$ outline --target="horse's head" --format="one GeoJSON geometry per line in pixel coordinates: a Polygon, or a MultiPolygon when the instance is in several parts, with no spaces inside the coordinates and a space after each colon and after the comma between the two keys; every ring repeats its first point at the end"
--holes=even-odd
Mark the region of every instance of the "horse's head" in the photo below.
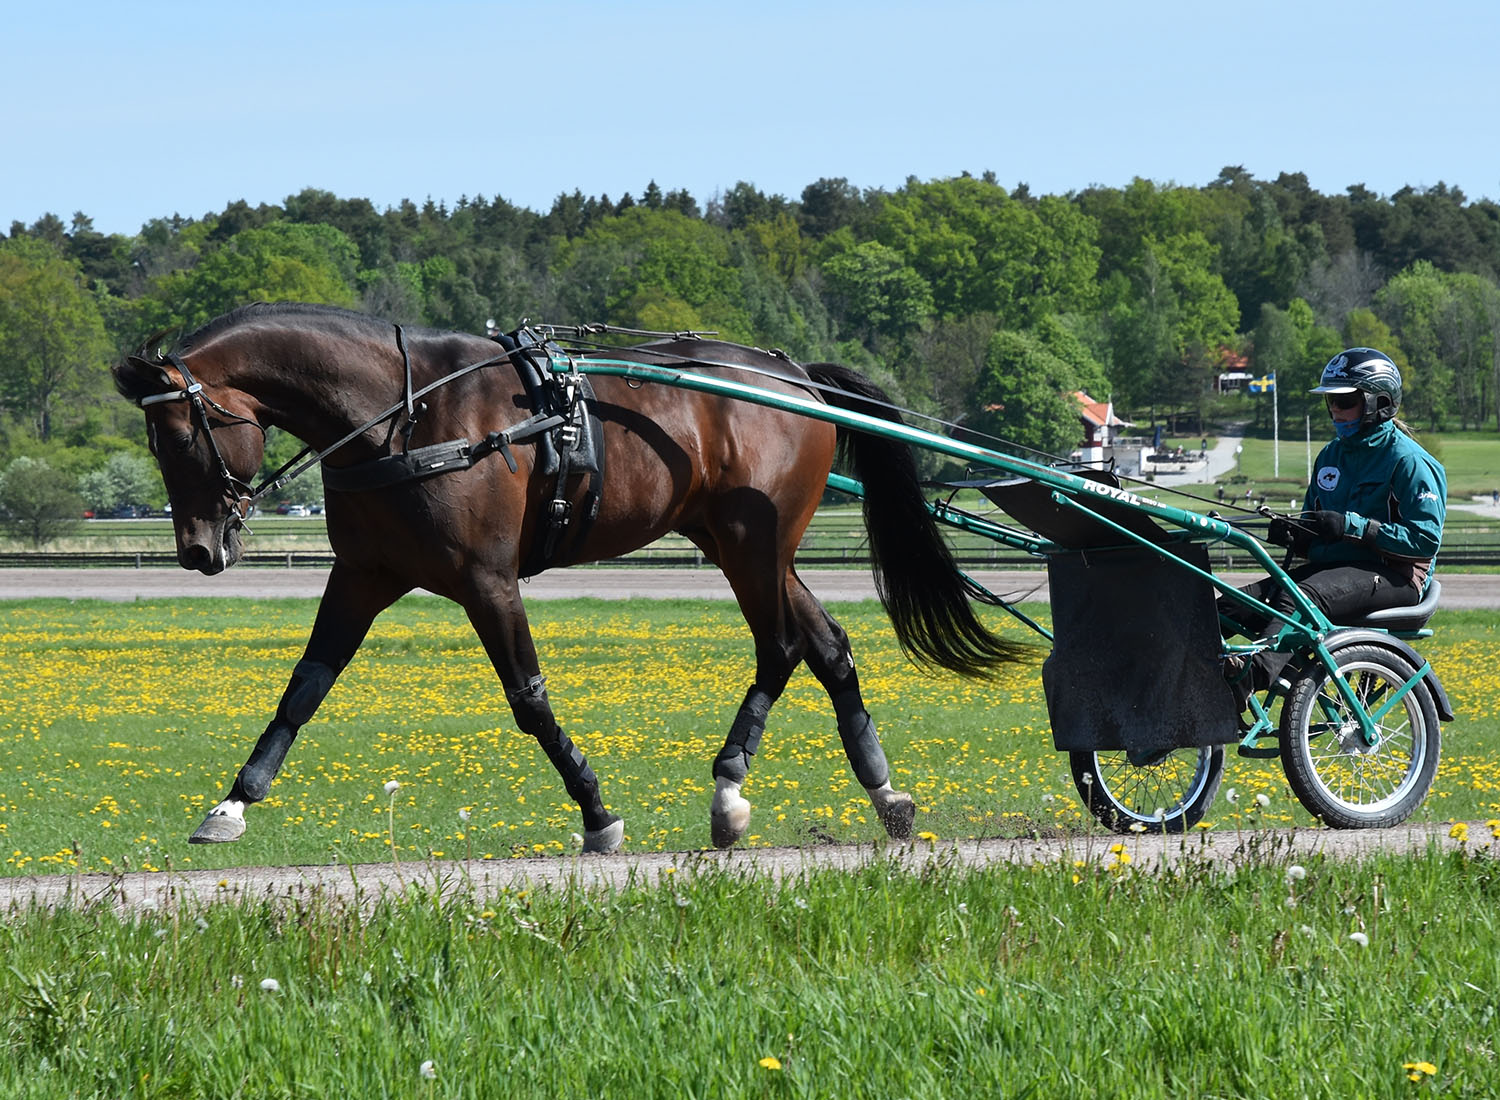
{"type": "Polygon", "coordinates": [[[218,377],[209,356],[192,370],[181,355],[153,356],[144,354],[129,356],[112,371],[118,392],[142,406],[146,416],[149,446],[161,470],[170,501],[180,565],[212,576],[234,564],[244,552],[241,531],[252,500],[252,483],[264,453],[265,435],[250,397],[228,384],[200,381],[195,375],[201,371],[209,380],[218,377]]]}

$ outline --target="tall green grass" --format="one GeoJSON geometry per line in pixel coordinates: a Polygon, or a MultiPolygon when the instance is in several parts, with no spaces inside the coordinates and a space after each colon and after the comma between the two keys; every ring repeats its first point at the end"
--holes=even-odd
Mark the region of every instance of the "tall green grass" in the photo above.
{"type": "Polygon", "coordinates": [[[1351,866],[1317,858],[1295,869],[1273,847],[1251,846],[1237,866],[1187,861],[1170,873],[1142,873],[1135,865],[960,868],[938,862],[919,872],[876,860],[855,874],[821,872],[779,882],[685,865],[661,884],[591,892],[573,886],[483,897],[467,891],[359,906],[319,896],[121,915],[102,909],[21,912],[1,923],[0,1094],[10,1098],[597,1097],[1288,1097],[1339,1100],[1436,1095],[1492,1098],[1500,1088],[1500,861],[1485,853],[1376,858],[1351,866]]]}

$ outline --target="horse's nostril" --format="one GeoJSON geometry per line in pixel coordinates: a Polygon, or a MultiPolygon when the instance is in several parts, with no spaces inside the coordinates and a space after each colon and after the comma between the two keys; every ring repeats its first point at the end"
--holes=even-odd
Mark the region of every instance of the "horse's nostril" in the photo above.
{"type": "Polygon", "coordinates": [[[180,563],[184,569],[202,571],[210,564],[212,557],[211,551],[207,546],[200,544],[192,544],[182,548],[179,554],[180,563]]]}

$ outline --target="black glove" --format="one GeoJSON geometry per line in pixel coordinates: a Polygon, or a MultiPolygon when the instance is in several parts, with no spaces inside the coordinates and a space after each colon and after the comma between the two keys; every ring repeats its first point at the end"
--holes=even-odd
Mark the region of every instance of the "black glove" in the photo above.
{"type": "Polygon", "coordinates": [[[1274,545],[1289,548],[1296,549],[1300,537],[1305,538],[1286,518],[1278,516],[1272,519],[1267,530],[1267,541],[1274,545]]]}
{"type": "Polygon", "coordinates": [[[1345,513],[1338,511],[1321,510],[1303,513],[1300,519],[1301,524],[1307,529],[1312,540],[1320,542],[1336,542],[1343,539],[1346,528],[1346,518],[1345,513]]]}

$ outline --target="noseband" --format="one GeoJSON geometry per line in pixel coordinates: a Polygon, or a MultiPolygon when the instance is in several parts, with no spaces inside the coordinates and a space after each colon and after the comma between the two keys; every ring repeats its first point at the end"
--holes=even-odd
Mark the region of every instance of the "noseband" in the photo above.
{"type": "Polygon", "coordinates": [[[180,372],[187,385],[183,389],[141,398],[138,403],[143,408],[156,404],[185,401],[191,404],[195,414],[195,430],[201,430],[206,437],[226,493],[232,504],[232,513],[234,525],[241,527],[257,499],[272,486],[264,485],[257,489],[231,472],[214,437],[209,408],[228,421],[250,424],[260,430],[264,441],[266,430],[255,420],[230,411],[205,394],[203,384],[195,380],[181,356],[173,351],[165,359],[180,372]]]}

